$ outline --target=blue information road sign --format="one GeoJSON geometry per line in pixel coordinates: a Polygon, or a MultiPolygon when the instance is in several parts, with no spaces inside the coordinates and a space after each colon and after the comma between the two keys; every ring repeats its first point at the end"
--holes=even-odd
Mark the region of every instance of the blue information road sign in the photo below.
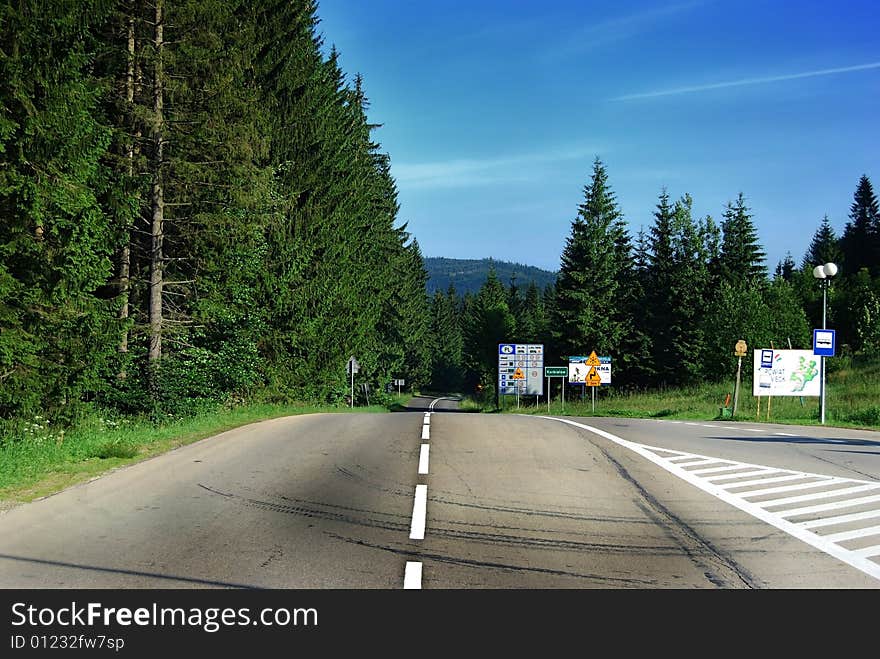
{"type": "Polygon", "coordinates": [[[835,353],[836,341],[836,331],[825,329],[814,329],[813,336],[813,354],[817,356],[833,357],[835,353]]]}

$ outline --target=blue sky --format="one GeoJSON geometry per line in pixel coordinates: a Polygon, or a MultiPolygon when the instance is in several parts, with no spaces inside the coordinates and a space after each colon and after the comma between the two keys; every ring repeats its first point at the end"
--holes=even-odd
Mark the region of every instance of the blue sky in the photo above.
{"type": "Polygon", "coordinates": [[[702,0],[621,2],[489,0],[319,0],[320,30],[328,46],[335,45],[348,80],[362,73],[371,122],[383,124],[373,135],[389,155],[399,190],[400,215],[427,256],[501,259],[555,270],[597,155],[606,165],[611,185],[632,234],[651,225],[659,193],[664,186],[673,199],[691,193],[696,217],[710,215],[720,222],[725,203],[744,193],[771,270],[790,251],[798,265],[825,213],[838,234],[842,232],[859,178],[865,173],[880,193],[880,5],[867,1],[702,0]]]}

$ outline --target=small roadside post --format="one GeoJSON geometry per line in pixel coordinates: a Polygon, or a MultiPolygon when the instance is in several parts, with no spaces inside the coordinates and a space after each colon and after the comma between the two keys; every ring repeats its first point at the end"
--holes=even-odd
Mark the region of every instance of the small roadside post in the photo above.
{"type": "Polygon", "coordinates": [[[742,358],[746,355],[747,345],[744,340],[738,340],[735,346],[735,354],[738,358],[738,364],[734,397],[734,401],[732,414],[732,418],[735,417],[738,403],[738,395],[740,386],[742,358]]]}

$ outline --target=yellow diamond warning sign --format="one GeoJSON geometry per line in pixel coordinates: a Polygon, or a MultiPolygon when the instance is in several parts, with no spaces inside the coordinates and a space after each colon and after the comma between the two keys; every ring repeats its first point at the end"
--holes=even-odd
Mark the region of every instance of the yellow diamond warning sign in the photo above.
{"type": "Polygon", "coordinates": [[[516,368],[516,369],[512,377],[513,380],[525,380],[526,378],[525,374],[522,369],[523,368],[516,368]]]}
{"type": "Polygon", "coordinates": [[[595,365],[592,365],[586,377],[585,384],[588,386],[597,386],[601,385],[601,378],[597,370],[595,365]]]}
{"type": "MultiPolygon", "coordinates": [[[[595,351],[592,351],[589,356],[585,363],[590,366],[599,366],[601,362],[597,356],[595,351]]],[[[595,372],[594,368],[591,372],[595,372]]]]}

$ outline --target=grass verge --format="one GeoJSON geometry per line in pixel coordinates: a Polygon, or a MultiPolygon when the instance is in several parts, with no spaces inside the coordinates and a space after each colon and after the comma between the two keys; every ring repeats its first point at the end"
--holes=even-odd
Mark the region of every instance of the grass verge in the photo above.
{"type": "MultiPolygon", "coordinates": [[[[739,393],[736,416],[731,418],[723,414],[721,410],[728,393],[733,398],[733,388],[722,385],[704,385],[696,387],[643,392],[618,392],[610,388],[602,388],[596,392],[595,409],[588,389],[582,401],[579,389],[573,392],[576,398],[569,398],[573,394],[566,388],[567,399],[564,405],[557,399],[552,400],[549,411],[545,399],[536,405],[534,400],[522,401],[519,409],[509,400],[504,406],[504,411],[531,414],[544,414],[587,417],[594,416],[642,418],[663,418],[700,421],[718,420],[755,423],[771,423],[797,425],[819,425],[819,398],[778,397],[770,399],[752,397],[751,383],[745,383],[739,393]]],[[[880,431],[880,385],[861,383],[850,386],[839,382],[829,384],[826,395],[826,414],[825,425],[880,431]]]]}
{"type": "Polygon", "coordinates": [[[94,478],[107,471],[147,459],[184,445],[254,422],[286,416],[324,412],[384,413],[399,402],[396,396],[390,406],[376,405],[352,408],[305,404],[261,404],[219,410],[182,418],[171,417],[157,425],[147,419],[126,417],[110,419],[96,412],[73,428],[63,431],[51,430],[46,422],[37,416],[26,440],[0,442],[0,510],[54,493],[72,485],[94,478]]]}

